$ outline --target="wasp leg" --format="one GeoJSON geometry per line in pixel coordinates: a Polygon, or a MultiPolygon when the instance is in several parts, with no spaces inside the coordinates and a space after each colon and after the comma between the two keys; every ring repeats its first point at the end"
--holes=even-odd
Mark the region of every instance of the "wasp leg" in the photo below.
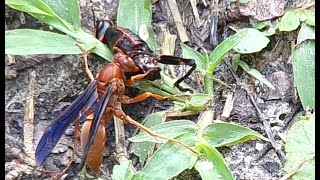
{"type": "Polygon", "coordinates": [[[53,177],[53,179],[57,179],[57,180],[61,178],[67,171],[70,167],[75,158],[76,151],[78,144],[78,140],[80,137],[80,124],[79,120],[76,120],[74,124],[75,125],[74,140],[74,144],[73,151],[71,157],[71,158],[68,163],[67,165],[60,173],[53,177]]]}
{"type": "Polygon", "coordinates": [[[127,115],[121,110],[117,108],[113,108],[113,112],[115,116],[124,121],[131,124],[136,126],[144,131],[150,135],[155,137],[158,138],[166,140],[171,141],[180,145],[188,149],[193,153],[198,156],[202,155],[197,151],[192,148],[186,144],[182,142],[175,139],[163,136],[155,132],[139,123],[134,120],[129,116],[127,115]]]}
{"type": "Polygon", "coordinates": [[[191,93],[191,90],[186,88],[181,87],[179,84],[189,76],[196,68],[196,64],[194,60],[192,59],[186,59],[178,57],[166,55],[161,55],[158,61],[159,62],[163,64],[176,65],[186,65],[191,66],[190,70],[182,77],[177,80],[174,84],[180,91],[190,91],[191,93]]]}
{"type": "Polygon", "coordinates": [[[84,166],[81,171],[80,176],[79,180],[80,179],[81,180],[94,179],[95,177],[91,175],[89,175],[89,172],[88,174],[86,166],[84,166]]]}
{"type": "MultiPolygon", "coordinates": [[[[130,79],[125,81],[125,83],[127,86],[131,86],[137,81],[144,80],[142,79],[147,79],[148,76],[150,76],[154,75],[155,72],[158,72],[162,69],[158,68],[156,68],[151,70],[150,70],[143,74],[140,74],[130,77],[130,79]]],[[[159,78],[156,79],[160,79],[161,78],[159,73],[159,78]]],[[[149,80],[151,80],[150,78],[149,80]]]]}
{"type": "Polygon", "coordinates": [[[144,93],[139,95],[133,98],[131,98],[127,96],[124,95],[120,97],[119,101],[123,104],[129,104],[139,102],[144,100],[150,97],[152,97],[158,100],[164,100],[177,97],[185,97],[189,98],[191,96],[186,94],[184,95],[185,94],[179,95],[181,94],[177,95],[162,96],[160,95],[154,94],[150,92],[146,92],[144,93]]]}
{"type": "Polygon", "coordinates": [[[77,43],[76,45],[78,46],[83,53],[84,62],[85,64],[85,71],[87,75],[90,79],[92,81],[94,81],[94,77],[91,71],[88,66],[88,54],[83,46],[77,43]]]}

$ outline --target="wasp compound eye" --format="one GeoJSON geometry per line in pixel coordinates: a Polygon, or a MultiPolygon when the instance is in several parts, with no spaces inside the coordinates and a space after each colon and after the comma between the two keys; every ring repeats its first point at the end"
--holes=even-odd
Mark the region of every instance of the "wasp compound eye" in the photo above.
{"type": "Polygon", "coordinates": [[[96,38],[100,40],[101,41],[103,41],[105,34],[108,28],[109,26],[110,28],[110,23],[107,21],[97,21],[96,24],[97,25],[96,28],[96,38]]]}

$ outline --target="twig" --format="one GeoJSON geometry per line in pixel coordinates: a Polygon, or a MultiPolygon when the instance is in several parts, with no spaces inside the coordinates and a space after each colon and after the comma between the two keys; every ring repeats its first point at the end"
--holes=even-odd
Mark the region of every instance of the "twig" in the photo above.
{"type": "MultiPolygon", "coordinates": [[[[28,92],[28,96],[26,102],[25,111],[23,131],[24,135],[24,139],[23,144],[24,142],[24,150],[28,156],[33,157],[34,157],[35,152],[34,150],[32,140],[33,142],[34,123],[33,125],[34,115],[34,104],[35,79],[36,75],[34,70],[33,72],[30,73],[29,79],[28,92]]],[[[29,162],[27,163],[33,166],[35,165],[35,161],[30,161],[32,162],[29,162]]]]}
{"type": "Polygon", "coordinates": [[[7,55],[8,59],[8,65],[16,64],[16,60],[14,56],[11,55],[7,55]]]}
{"type": "Polygon", "coordinates": [[[207,6],[207,2],[204,0],[202,0],[202,4],[203,3],[206,8],[207,6]]]}
{"type": "MultiPolygon", "coordinates": [[[[117,156],[116,155],[118,162],[124,161],[123,160],[127,159],[128,155],[126,148],[125,141],[125,135],[124,124],[122,120],[114,116],[115,135],[116,150],[117,156]]],[[[121,104],[118,102],[117,101],[116,106],[117,108],[121,108],[121,104]]]]}
{"type": "Polygon", "coordinates": [[[232,74],[232,75],[236,81],[236,84],[246,91],[247,95],[248,95],[251,102],[255,109],[256,113],[257,116],[260,121],[261,123],[262,121],[265,130],[267,134],[269,141],[270,139],[271,144],[275,151],[278,157],[282,164],[284,163],[285,159],[285,157],[282,151],[278,150],[274,137],[273,133],[271,130],[270,124],[267,122],[266,118],[264,118],[260,109],[257,105],[254,98],[248,89],[247,86],[241,83],[240,80],[231,67],[230,63],[228,61],[224,60],[223,62],[224,62],[232,74]]]}
{"type": "Polygon", "coordinates": [[[176,0],[167,0],[169,7],[170,10],[172,14],[174,22],[176,26],[181,42],[184,42],[182,43],[189,41],[189,39],[187,35],[186,31],[182,22],[181,16],[178,9],[177,5],[176,0]]]}
{"type": "Polygon", "coordinates": [[[17,71],[9,68],[7,67],[5,67],[5,79],[7,80],[11,80],[17,77],[17,71]]]}
{"type": "Polygon", "coordinates": [[[195,20],[197,27],[200,27],[201,22],[198,11],[196,5],[197,5],[197,1],[195,0],[190,0],[190,2],[192,9],[195,19],[195,20]]]}
{"type": "Polygon", "coordinates": [[[230,114],[233,108],[234,100],[234,96],[233,98],[234,93],[233,92],[229,92],[227,95],[226,102],[225,100],[225,105],[223,109],[222,115],[221,116],[222,120],[226,119],[230,117],[230,114]]]}
{"type": "Polygon", "coordinates": [[[179,117],[190,116],[199,114],[199,112],[189,111],[182,111],[184,112],[176,111],[169,111],[171,112],[166,112],[166,117],[179,117]]]}
{"type": "Polygon", "coordinates": [[[229,88],[230,90],[232,87],[225,83],[221,80],[217,78],[212,77],[212,80],[220,84],[229,88]]]}
{"type": "Polygon", "coordinates": [[[263,149],[259,151],[259,152],[254,159],[254,161],[258,161],[259,160],[265,155],[272,149],[272,146],[269,144],[267,144],[263,149]]]}

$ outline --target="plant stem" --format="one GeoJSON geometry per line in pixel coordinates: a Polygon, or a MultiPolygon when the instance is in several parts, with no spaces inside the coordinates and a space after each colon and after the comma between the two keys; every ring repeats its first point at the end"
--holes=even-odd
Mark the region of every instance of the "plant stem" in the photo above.
{"type": "Polygon", "coordinates": [[[204,76],[204,89],[206,94],[213,95],[213,85],[212,74],[211,74],[207,72],[204,76]]]}

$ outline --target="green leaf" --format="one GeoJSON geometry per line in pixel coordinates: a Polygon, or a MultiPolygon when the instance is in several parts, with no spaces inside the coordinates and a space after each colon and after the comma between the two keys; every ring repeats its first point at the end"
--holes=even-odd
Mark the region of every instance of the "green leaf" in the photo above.
{"type": "Polygon", "coordinates": [[[12,8],[20,11],[25,12],[39,20],[44,22],[65,33],[69,35],[72,35],[75,31],[74,27],[69,23],[63,19],[58,16],[49,6],[42,1],[40,0],[6,0],[5,2],[8,6],[12,8]]]}
{"type": "Polygon", "coordinates": [[[294,11],[289,11],[287,12],[283,15],[279,24],[279,30],[282,31],[292,31],[296,29],[297,29],[300,24],[300,20],[299,16],[296,11],[297,10],[292,10],[294,11]]]}
{"type": "Polygon", "coordinates": [[[315,11],[305,9],[301,9],[299,15],[300,13],[300,21],[304,22],[308,25],[313,26],[315,26],[315,11]]]}
{"type": "MultiPolygon", "coordinates": [[[[134,86],[137,88],[141,89],[142,91],[149,92],[163,96],[166,96],[176,94],[183,94],[176,89],[178,88],[173,88],[173,85],[171,86],[170,87],[167,83],[167,81],[171,81],[173,82],[169,84],[173,84],[175,82],[170,78],[162,73],[161,72],[161,76],[163,80],[147,81],[142,81],[136,82],[134,86]]],[[[174,98],[171,100],[184,102],[186,98],[184,97],[176,97],[174,98]]]]}
{"type": "MultiPolygon", "coordinates": [[[[145,174],[145,179],[152,180],[166,180],[174,177],[179,174],[184,170],[188,168],[191,169],[194,165],[197,159],[196,155],[192,154],[189,149],[184,148],[177,144],[171,142],[167,142],[158,149],[155,153],[149,160],[143,168],[142,170],[145,174]]],[[[195,144],[196,140],[196,136],[194,134],[186,133],[177,138],[177,140],[184,142],[188,144],[195,144]]]]}
{"type": "Polygon", "coordinates": [[[257,21],[251,18],[250,19],[250,23],[253,28],[260,30],[267,26],[271,26],[272,24],[270,20],[262,21],[257,21]]]}
{"type": "Polygon", "coordinates": [[[135,174],[134,175],[132,179],[133,180],[145,180],[145,174],[141,171],[139,171],[135,174]]]}
{"type": "Polygon", "coordinates": [[[206,71],[207,63],[208,63],[206,58],[201,54],[195,50],[186,45],[182,43],[181,42],[182,53],[184,58],[194,59],[197,66],[197,69],[201,71],[204,75],[206,71]]]}
{"type": "Polygon", "coordinates": [[[286,154],[286,161],[284,169],[287,173],[291,173],[295,170],[298,165],[304,164],[298,170],[290,179],[294,180],[305,179],[315,179],[315,161],[314,157],[315,153],[315,119],[313,115],[306,120],[302,120],[302,119],[298,121],[292,126],[288,132],[287,136],[287,140],[285,148],[286,154]]]}
{"type": "Polygon", "coordinates": [[[300,24],[300,21],[305,21],[306,23],[307,24],[311,26],[315,26],[315,15],[314,11],[308,10],[298,9],[294,9],[296,10],[292,10],[285,13],[281,19],[280,23],[279,24],[279,30],[282,31],[292,31],[298,28],[300,24]]]}
{"type": "MultiPolygon", "coordinates": [[[[150,128],[152,130],[157,133],[167,137],[174,138],[180,135],[187,133],[194,133],[197,131],[197,127],[195,123],[189,120],[174,120],[176,121],[171,121],[156,125],[150,128]]],[[[161,142],[161,143],[165,142],[165,140],[157,138],[154,137],[149,135],[144,132],[142,132],[137,135],[128,139],[133,142],[141,142],[146,141],[158,143],[161,142]]]]}
{"type": "Polygon", "coordinates": [[[301,29],[300,28],[299,33],[297,39],[297,44],[300,44],[306,40],[314,40],[315,38],[315,28],[307,25],[306,24],[302,24],[301,29]]]}
{"type": "Polygon", "coordinates": [[[120,162],[120,165],[116,165],[113,167],[113,171],[112,178],[114,180],[129,180],[133,178],[134,173],[132,169],[132,164],[131,160],[127,160],[127,159],[120,162]]]}
{"type": "Polygon", "coordinates": [[[275,34],[276,32],[276,28],[274,27],[269,27],[269,28],[262,32],[264,36],[271,36],[275,34]]]}
{"type": "MultiPolygon", "coordinates": [[[[39,30],[25,29],[19,29],[13,30],[5,31],[5,54],[19,55],[38,54],[82,54],[81,50],[76,46],[77,41],[69,36],[56,33],[43,31],[39,30]]],[[[91,44],[91,47],[85,47],[88,49],[94,48],[94,44],[91,44]]]]}
{"type": "Polygon", "coordinates": [[[151,23],[152,21],[152,13],[151,0],[119,0],[118,10],[117,17],[117,25],[126,28],[130,29],[133,32],[139,35],[143,40],[147,42],[148,46],[153,50],[157,49],[156,48],[155,45],[155,38],[151,23]]]}
{"type": "Polygon", "coordinates": [[[206,143],[200,142],[202,143],[197,143],[197,147],[198,151],[199,151],[205,155],[206,159],[202,159],[197,161],[195,165],[196,170],[200,173],[202,180],[220,179],[227,180],[232,180],[233,178],[232,173],[223,158],[219,151],[210,145],[206,143]]]}
{"type": "Polygon", "coordinates": [[[258,133],[248,128],[237,125],[232,123],[221,122],[218,122],[211,124],[204,129],[203,133],[203,137],[208,143],[214,147],[230,146],[239,143],[247,141],[254,138],[259,138],[266,141],[270,141],[269,140],[258,133]]]}
{"type": "Polygon", "coordinates": [[[245,62],[240,60],[240,54],[236,54],[233,59],[233,61],[234,61],[239,64],[240,67],[249,74],[256,78],[258,80],[265,85],[272,89],[275,89],[273,85],[258,71],[255,69],[249,67],[245,62]]]}
{"type": "Polygon", "coordinates": [[[247,31],[240,31],[235,34],[231,36],[226,39],[216,47],[210,55],[209,58],[209,66],[207,70],[207,73],[212,74],[214,71],[216,67],[227,53],[238,44],[241,40],[247,33],[247,31]]]}
{"type": "Polygon", "coordinates": [[[98,41],[96,45],[91,51],[91,52],[96,54],[103,58],[105,60],[109,62],[113,62],[113,54],[111,50],[105,46],[106,45],[99,41],[98,41]]]}
{"type": "Polygon", "coordinates": [[[250,1],[248,0],[239,0],[239,3],[244,4],[245,4],[250,1]]]}
{"type": "Polygon", "coordinates": [[[192,111],[197,112],[201,111],[206,108],[206,106],[213,97],[212,95],[199,93],[194,93],[193,95],[192,93],[191,99],[184,102],[175,102],[175,103],[179,108],[180,106],[181,111],[185,111],[188,110],[192,111]]]}
{"type": "MultiPolygon", "coordinates": [[[[151,148],[154,149],[152,148],[156,145],[153,143],[149,142],[145,141],[147,142],[137,142],[133,144],[133,153],[137,155],[139,158],[140,163],[143,165],[144,164],[147,157],[151,148]]],[[[147,116],[145,121],[144,126],[149,128],[158,124],[159,124],[165,120],[165,113],[159,112],[158,113],[154,113],[148,116],[147,116]]]]}
{"type": "Polygon", "coordinates": [[[74,29],[76,30],[80,29],[81,25],[80,16],[80,8],[78,3],[77,0],[61,0],[57,1],[47,0],[41,0],[50,7],[58,16],[66,21],[72,25],[73,25],[74,29]]]}
{"type": "Polygon", "coordinates": [[[253,53],[261,51],[261,50],[267,46],[270,41],[263,33],[256,29],[252,28],[245,28],[240,31],[239,32],[239,33],[243,31],[246,32],[245,36],[241,38],[239,43],[233,48],[236,52],[243,54],[253,53]]]}
{"type": "Polygon", "coordinates": [[[310,40],[305,41],[300,45],[296,45],[293,49],[292,56],[292,62],[294,78],[294,82],[297,88],[298,93],[302,104],[305,110],[309,109],[313,109],[315,105],[315,42],[310,40]]]}
{"type": "Polygon", "coordinates": [[[60,40],[61,36],[58,37],[55,42],[52,41],[55,35],[49,37],[49,44],[47,38],[40,35],[41,39],[35,34],[28,34],[29,38],[27,37],[18,37],[27,41],[20,41],[23,42],[31,42],[23,45],[19,48],[20,44],[16,44],[17,47],[13,47],[12,43],[15,43],[17,39],[12,42],[5,40],[10,43],[10,46],[6,46],[6,53],[19,54],[23,55],[30,54],[55,53],[62,54],[80,54],[79,48],[74,46],[75,42],[82,44],[86,49],[86,50],[94,53],[111,62],[113,59],[113,55],[111,51],[102,43],[90,34],[84,32],[80,27],[80,19],[79,6],[76,0],[64,1],[58,1],[60,2],[46,0],[46,3],[40,0],[6,0],[5,3],[12,8],[16,9],[20,11],[25,12],[38,19],[44,22],[65,33],[74,38],[72,41],[71,38],[66,37],[60,40]],[[43,44],[45,49],[37,48],[43,44]],[[30,40],[31,36],[34,39],[30,40]],[[31,47],[34,45],[36,47],[31,47]],[[11,49],[7,49],[7,47],[11,49]]]}

